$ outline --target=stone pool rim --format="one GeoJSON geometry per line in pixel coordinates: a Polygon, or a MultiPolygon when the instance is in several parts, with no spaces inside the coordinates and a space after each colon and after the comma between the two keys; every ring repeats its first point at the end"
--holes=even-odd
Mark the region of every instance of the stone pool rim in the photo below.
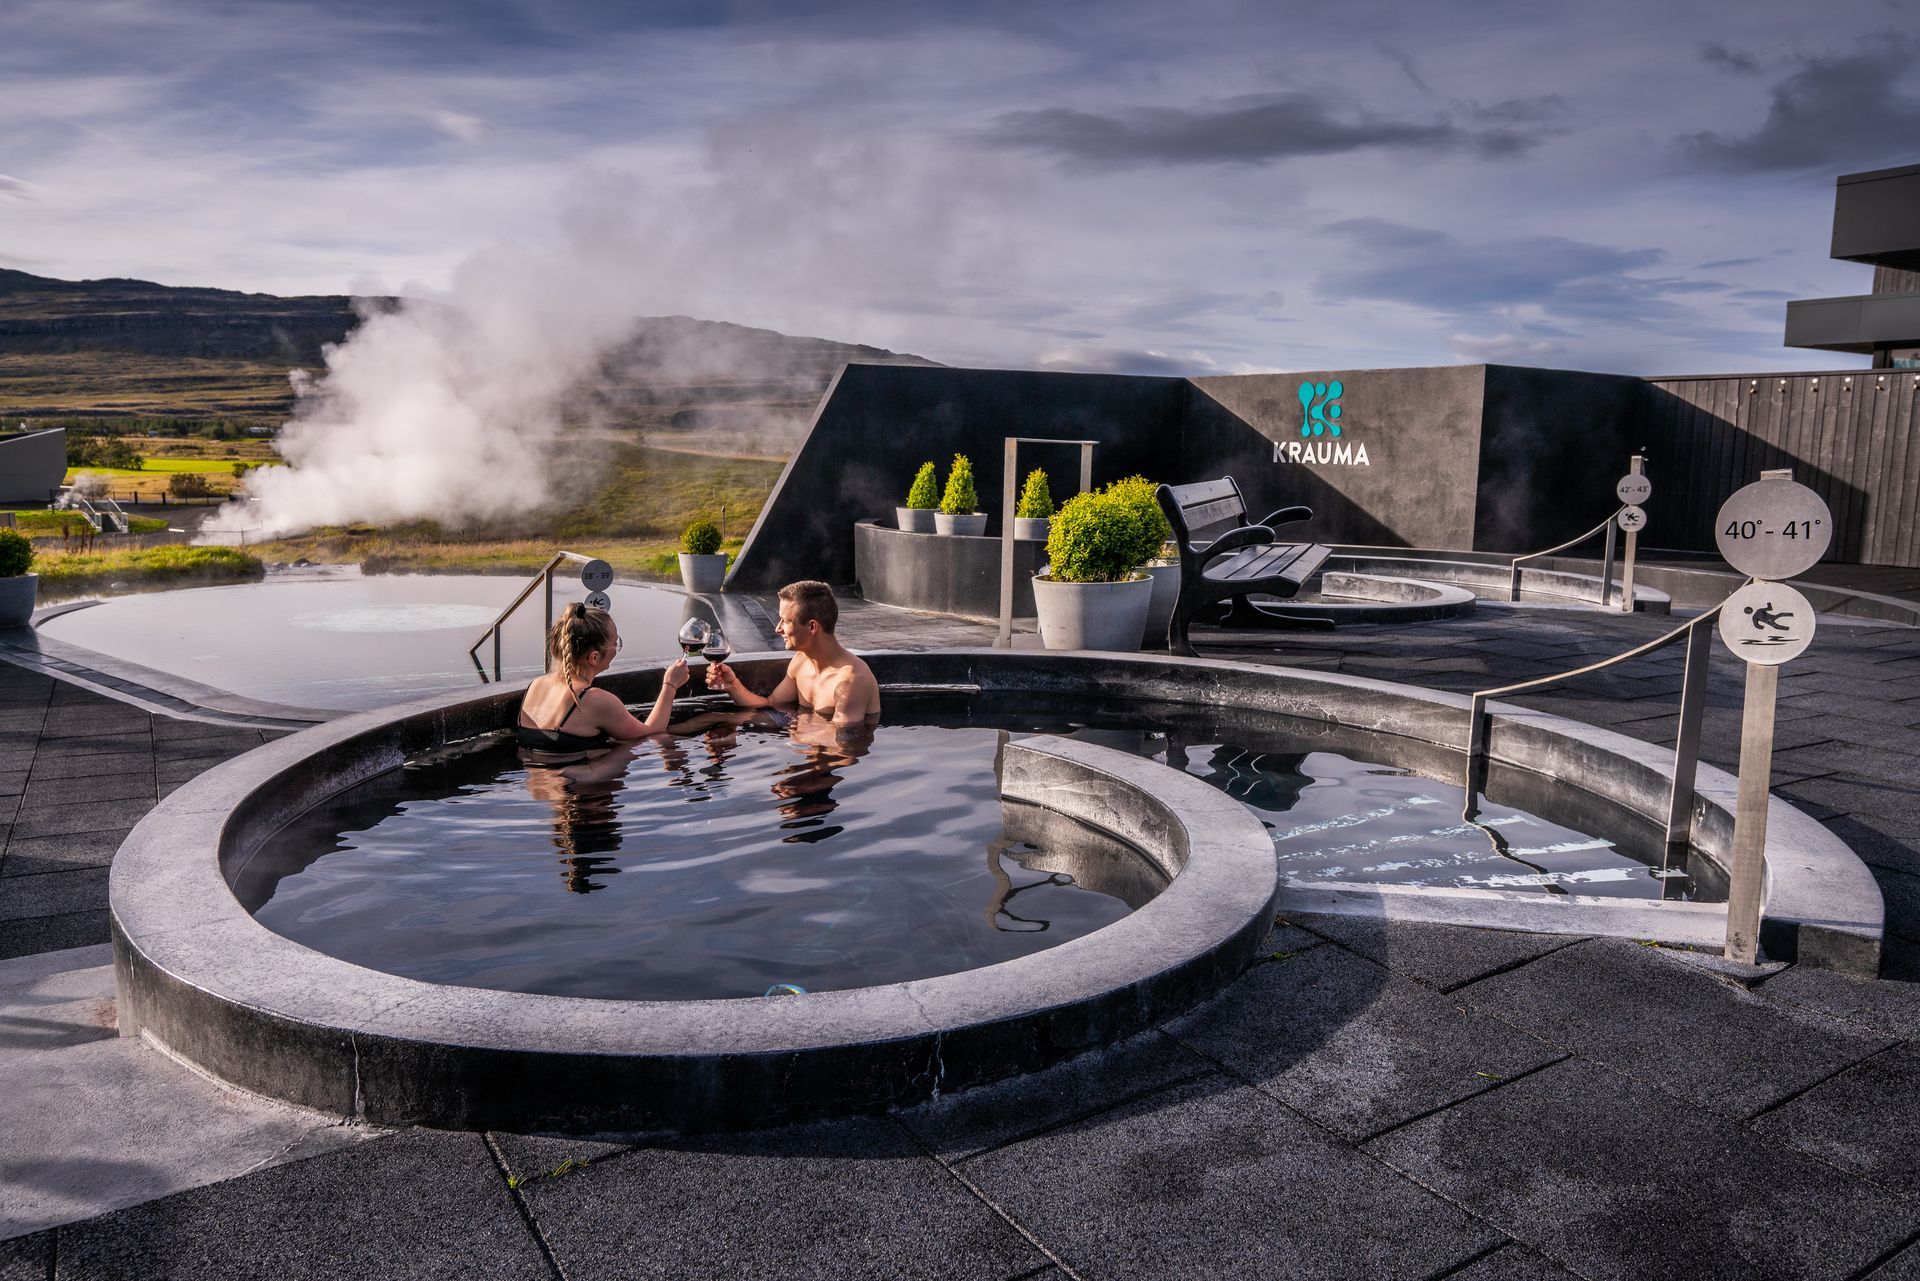
{"type": "MultiPolygon", "coordinates": [[[[1044,803],[1155,854],[1185,836],[1222,847],[1189,865],[1159,897],[1123,921],[1043,953],[943,978],[805,997],[704,1002],[623,1002],[432,985],[354,966],[275,935],[248,915],[228,888],[227,872],[297,812],[420,751],[502,726],[519,687],[477,696],[457,694],[343,718],[251,751],[180,787],[131,833],[112,866],[110,900],[123,1034],[144,1034],[217,1078],[276,1098],[371,1121],[476,1128],[724,1129],[896,1105],[1059,1061],[1160,1022],[1217,990],[1253,958],[1271,910],[1334,911],[1572,933],[1610,933],[1706,947],[1724,927],[1724,906],[1291,881],[1279,886],[1269,837],[1239,802],[1176,769],[1089,744],[1038,735],[1009,746],[1007,781],[1049,792],[1044,803]],[[1231,867],[1245,880],[1213,905],[1207,939],[1196,922],[1179,956],[1144,964],[1133,934],[1180,908],[1204,872],[1231,867]],[[701,1017],[717,1006],[743,1016],[723,1025],[701,1017]]],[[[1223,660],[983,649],[867,654],[883,683],[1229,705],[1383,732],[1417,743],[1457,748],[1464,737],[1467,698],[1365,678],[1223,660]]],[[[1770,812],[1763,944],[1774,958],[1876,975],[1884,911],[1876,883],[1851,850],[1806,815],[1776,798],[1770,812]]],[[[1608,730],[1497,703],[1487,743],[1494,764],[1555,774],[1647,817],[1664,813],[1667,752],[1608,730]]],[[[1735,779],[1702,765],[1695,797],[1697,845],[1710,858],[1730,847],[1735,779]]],[[[659,680],[655,669],[622,673],[608,682],[629,701],[650,697],[659,680]]],[[[738,658],[749,677],[772,678],[786,656],[738,658]]]]}
{"type": "MultiPolygon", "coordinates": [[[[1147,1029],[1211,996],[1245,969],[1270,928],[1278,876],[1265,830],[1245,808],[1197,779],[1110,748],[1040,734],[1004,744],[1001,755],[1002,795],[1089,824],[1139,849],[1172,878],[1160,894],[1115,924],[1023,958],[933,978],[794,997],[682,1001],[629,1001],[505,992],[423,982],[346,963],[272,932],[249,915],[229,888],[229,875],[294,813],[421,750],[498,727],[519,695],[518,687],[479,697],[438,698],[343,718],[239,756],[175,791],[127,837],[109,880],[122,1035],[144,1035],[204,1072],[246,1090],[353,1119],[467,1129],[698,1130],[742,1128],[897,1105],[1053,1063],[1147,1029]]],[[[785,659],[738,659],[746,677],[772,676],[785,659]]],[[[623,695],[659,678],[656,670],[624,674],[623,695]]]]}

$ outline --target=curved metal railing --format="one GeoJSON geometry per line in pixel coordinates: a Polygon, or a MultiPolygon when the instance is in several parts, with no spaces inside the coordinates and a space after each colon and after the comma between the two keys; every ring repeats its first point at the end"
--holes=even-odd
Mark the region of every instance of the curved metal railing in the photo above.
{"type": "Polygon", "coordinates": [[[498,682],[502,677],[501,630],[506,620],[544,583],[545,589],[545,623],[542,633],[543,638],[551,631],[553,620],[553,572],[559,565],[569,562],[588,564],[593,558],[563,550],[556,552],[542,568],[534,574],[523,589],[480,635],[470,647],[468,652],[483,682],[498,682]],[[493,643],[493,676],[489,678],[477,652],[491,636],[493,643]]]}

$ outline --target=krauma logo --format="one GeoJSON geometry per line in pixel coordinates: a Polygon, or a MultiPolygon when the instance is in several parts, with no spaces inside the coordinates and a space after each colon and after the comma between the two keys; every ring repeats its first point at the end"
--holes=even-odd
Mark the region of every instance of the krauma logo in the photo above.
{"type": "Polygon", "coordinates": [[[1299,440],[1274,443],[1273,452],[1274,462],[1286,462],[1343,465],[1370,465],[1366,444],[1334,439],[1342,437],[1344,410],[1340,402],[1345,390],[1341,380],[1327,382],[1301,382],[1297,392],[1302,411],[1299,440]]]}
{"type": "Polygon", "coordinates": [[[1302,437],[1341,436],[1339,420],[1344,410],[1339,402],[1344,393],[1344,386],[1338,379],[1327,383],[1304,382],[1299,385],[1298,395],[1304,413],[1300,433],[1302,437]]]}

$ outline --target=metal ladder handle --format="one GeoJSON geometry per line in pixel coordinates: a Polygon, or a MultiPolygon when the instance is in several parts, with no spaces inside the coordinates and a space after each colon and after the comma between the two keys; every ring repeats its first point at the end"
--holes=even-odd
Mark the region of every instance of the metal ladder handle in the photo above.
{"type": "Polygon", "coordinates": [[[493,682],[502,680],[502,652],[501,629],[508,618],[544,583],[546,590],[546,608],[547,630],[551,631],[553,615],[552,602],[553,569],[569,561],[582,564],[589,563],[594,558],[564,550],[557,552],[533,575],[515,598],[476,639],[468,650],[469,656],[480,669],[483,682],[487,678],[476,652],[491,637],[493,641],[493,682]]]}

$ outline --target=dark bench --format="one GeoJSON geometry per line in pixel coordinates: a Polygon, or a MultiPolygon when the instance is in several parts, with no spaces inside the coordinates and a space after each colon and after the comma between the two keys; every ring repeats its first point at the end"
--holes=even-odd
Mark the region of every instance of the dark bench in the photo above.
{"type": "Polygon", "coordinates": [[[1291,598],[1320,568],[1332,550],[1323,544],[1277,542],[1274,527],[1311,518],[1311,508],[1292,505],[1273,512],[1256,524],[1246,524],[1246,506],[1234,479],[1227,478],[1181,486],[1159,485],[1156,496],[1179,546],[1181,570],[1179,592],[1168,628],[1167,646],[1175,654],[1195,656],[1187,631],[1199,613],[1222,602],[1232,602],[1233,613],[1259,614],[1244,598],[1254,593],[1291,598]],[[1191,531],[1233,521],[1233,527],[1209,541],[1196,541],[1191,531]]]}

